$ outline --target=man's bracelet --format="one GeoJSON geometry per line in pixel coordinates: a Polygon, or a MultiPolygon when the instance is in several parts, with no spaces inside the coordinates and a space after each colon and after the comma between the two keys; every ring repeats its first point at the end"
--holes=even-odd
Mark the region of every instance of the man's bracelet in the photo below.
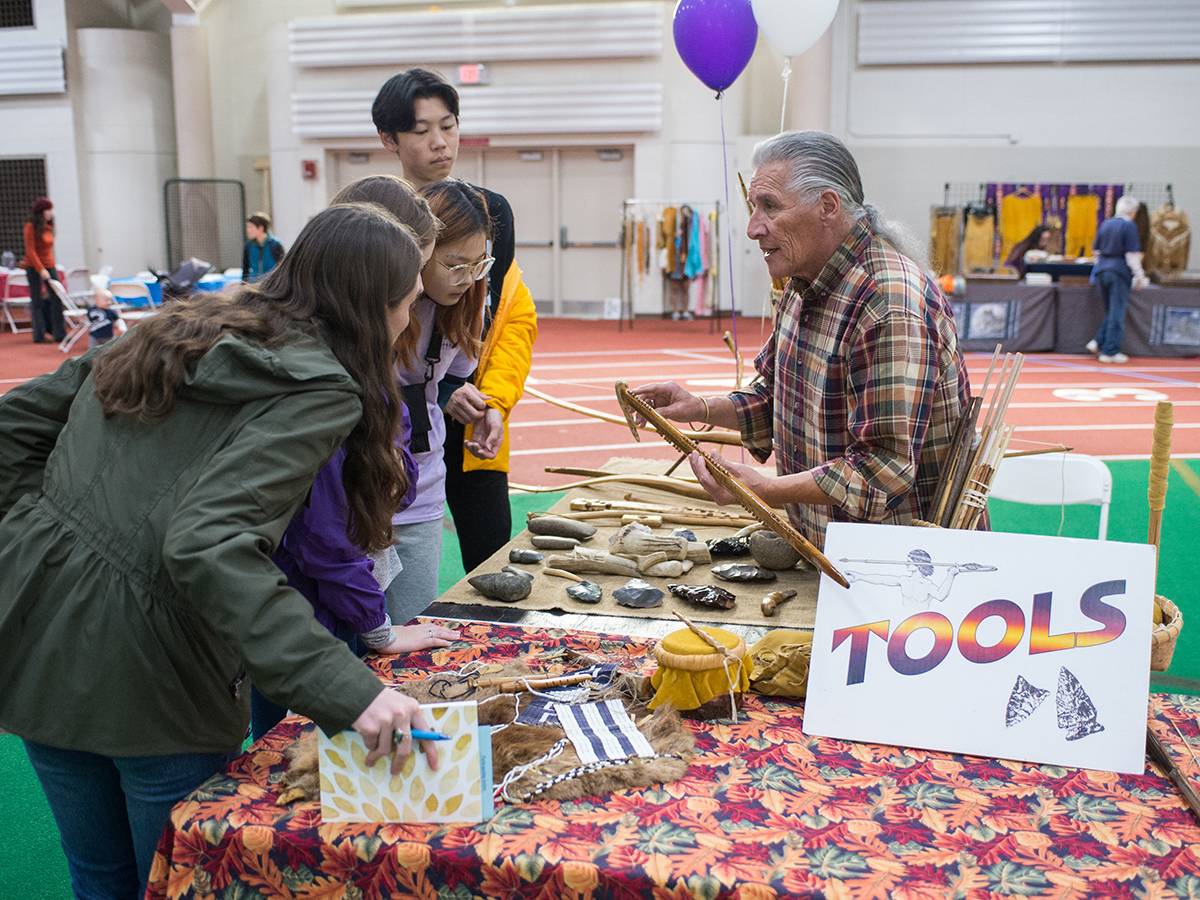
{"type": "Polygon", "coordinates": [[[707,399],[703,397],[698,397],[704,406],[703,415],[701,421],[705,424],[709,424],[710,408],[707,399]]]}

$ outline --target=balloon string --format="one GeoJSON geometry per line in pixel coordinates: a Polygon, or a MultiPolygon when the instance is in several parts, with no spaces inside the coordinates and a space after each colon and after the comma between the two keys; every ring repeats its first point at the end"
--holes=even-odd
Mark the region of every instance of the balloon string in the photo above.
{"type": "Polygon", "coordinates": [[[788,98],[790,82],[790,77],[792,70],[791,61],[791,57],[785,57],[782,73],[783,83],[783,98],[780,123],[780,132],[786,131],[786,119],[788,103],[788,98]]]}
{"type": "MultiPolygon", "coordinates": [[[[736,301],[736,281],[734,275],[734,248],[731,224],[726,226],[727,255],[725,262],[729,283],[733,347],[735,357],[740,358],[740,346],[738,338],[738,313],[736,301]]],[[[723,98],[718,94],[724,183],[725,213],[732,221],[730,195],[728,144],[726,135],[725,114],[723,98]]],[[[742,461],[745,462],[745,451],[743,447],[741,455],[742,461]]]]}

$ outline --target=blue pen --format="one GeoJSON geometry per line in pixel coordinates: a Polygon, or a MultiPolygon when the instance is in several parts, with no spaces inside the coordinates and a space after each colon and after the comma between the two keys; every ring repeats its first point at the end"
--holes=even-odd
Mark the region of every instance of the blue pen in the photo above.
{"type": "MultiPolygon", "coordinates": [[[[412,739],[420,741],[444,741],[452,739],[449,736],[436,732],[419,729],[414,729],[410,732],[412,739]]],[[[403,733],[399,731],[395,731],[393,734],[395,742],[401,742],[403,738],[403,733]]]]}

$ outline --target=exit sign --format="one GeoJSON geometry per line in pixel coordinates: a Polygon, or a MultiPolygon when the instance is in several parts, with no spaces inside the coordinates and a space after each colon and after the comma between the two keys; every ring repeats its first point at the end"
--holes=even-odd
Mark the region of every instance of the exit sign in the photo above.
{"type": "Polygon", "coordinates": [[[482,64],[464,64],[457,67],[457,81],[460,86],[485,85],[490,84],[490,74],[486,65],[482,64]]]}

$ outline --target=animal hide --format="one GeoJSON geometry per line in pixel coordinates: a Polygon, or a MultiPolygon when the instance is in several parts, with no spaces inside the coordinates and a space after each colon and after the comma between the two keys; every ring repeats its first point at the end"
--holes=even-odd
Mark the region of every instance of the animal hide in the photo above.
{"type": "MultiPolygon", "coordinates": [[[[630,715],[659,757],[647,759],[633,757],[618,764],[559,781],[529,799],[547,798],[561,800],[611,793],[617,790],[671,782],[683,777],[695,745],[692,732],[682,726],[679,714],[668,706],[651,711],[645,704],[647,680],[635,674],[621,674],[609,688],[590,692],[588,700],[622,699],[630,715]]],[[[492,734],[493,783],[499,785],[510,770],[544,756],[566,734],[558,725],[526,725],[515,722],[518,698],[526,698],[529,694],[500,694],[494,686],[470,686],[469,679],[450,673],[437,673],[428,678],[396,685],[400,691],[422,703],[445,702],[450,685],[456,688],[453,699],[479,701],[479,724],[505,726],[492,734]]],[[[309,733],[287,751],[288,769],[283,778],[279,805],[319,798],[315,733],[309,733]]],[[[562,753],[525,773],[510,785],[511,796],[523,799],[538,786],[582,766],[569,740],[562,753]]],[[[539,677],[536,673],[520,662],[487,667],[486,676],[539,677]]],[[[596,662],[579,656],[581,662],[596,662]]]]}

